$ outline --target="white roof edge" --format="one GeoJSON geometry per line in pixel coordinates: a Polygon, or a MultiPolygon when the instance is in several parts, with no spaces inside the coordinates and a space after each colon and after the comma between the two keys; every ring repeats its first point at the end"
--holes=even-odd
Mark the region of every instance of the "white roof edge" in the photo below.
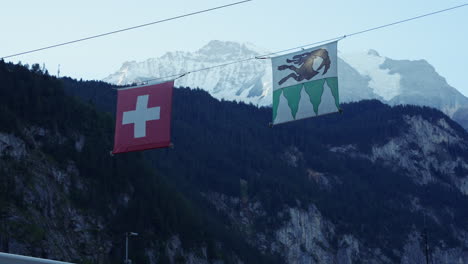
{"type": "Polygon", "coordinates": [[[73,264],[71,263],[58,261],[45,259],[38,258],[13,254],[3,253],[0,252],[0,264],[73,264]]]}

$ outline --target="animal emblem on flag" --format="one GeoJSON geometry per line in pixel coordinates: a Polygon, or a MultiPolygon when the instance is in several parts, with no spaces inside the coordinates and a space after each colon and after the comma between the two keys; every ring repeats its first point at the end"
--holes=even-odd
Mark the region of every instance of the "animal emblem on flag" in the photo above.
{"type": "Polygon", "coordinates": [[[327,72],[330,67],[330,60],[326,49],[320,49],[309,52],[302,53],[294,56],[292,60],[286,59],[287,63],[292,63],[299,66],[299,68],[293,65],[289,65],[287,64],[278,66],[278,70],[284,70],[288,69],[293,71],[296,73],[292,73],[280,80],[278,84],[281,85],[290,78],[292,78],[299,82],[303,80],[309,80],[316,76],[322,68],[324,68],[323,75],[327,72]],[[316,70],[313,68],[314,64],[319,57],[322,60],[320,65],[316,70]]]}
{"type": "Polygon", "coordinates": [[[172,100],[172,92],[174,81],[164,83],[119,89],[116,116],[116,124],[113,154],[118,153],[166,147],[170,146],[170,131],[172,100]]]}
{"type": "Polygon", "coordinates": [[[305,50],[272,58],[273,74],[273,124],[277,124],[306,118],[340,111],[338,86],[337,63],[337,42],[333,42],[321,46],[305,50]]]}

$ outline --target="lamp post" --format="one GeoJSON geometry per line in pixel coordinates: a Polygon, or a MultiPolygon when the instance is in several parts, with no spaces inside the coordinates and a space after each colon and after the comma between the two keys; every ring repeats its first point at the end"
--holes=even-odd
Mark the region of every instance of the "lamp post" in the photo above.
{"type": "Polygon", "coordinates": [[[126,246],[125,253],[125,264],[129,264],[128,253],[128,240],[129,236],[138,236],[138,233],[132,232],[127,232],[125,233],[126,239],[126,243],[125,248],[126,246]]]}

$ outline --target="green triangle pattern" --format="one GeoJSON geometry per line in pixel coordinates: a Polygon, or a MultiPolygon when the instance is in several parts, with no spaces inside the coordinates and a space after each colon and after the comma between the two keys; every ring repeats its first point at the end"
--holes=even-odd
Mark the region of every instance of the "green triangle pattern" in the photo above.
{"type": "Polygon", "coordinates": [[[302,84],[304,85],[305,92],[306,91],[310,98],[310,102],[312,103],[314,110],[314,111],[317,116],[318,112],[319,106],[321,102],[321,98],[324,90],[324,87],[325,79],[322,79],[314,81],[302,84]]]}
{"type": "Polygon", "coordinates": [[[276,118],[279,104],[279,100],[283,90],[282,89],[278,89],[278,90],[273,91],[273,119],[273,123],[276,118]]]}
{"type": "Polygon", "coordinates": [[[335,100],[335,104],[338,110],[339,109],[340,109],[339,103],[340,104],[339,98],[338,85],[338,78],[336,77],[332,77],[330,78],[326,78],[327,85],[330,87],[332,94],[335,100]]]}
{"type": "Polygon", "coordinates": [[[303,84],[299,84],[291,86],[290,86],[283,89],[284,95],[288,102],[289,108],[290,106],[291,113],[294,119],[295,119],[298,110],[302,87],[303,87],[303,84]]]}

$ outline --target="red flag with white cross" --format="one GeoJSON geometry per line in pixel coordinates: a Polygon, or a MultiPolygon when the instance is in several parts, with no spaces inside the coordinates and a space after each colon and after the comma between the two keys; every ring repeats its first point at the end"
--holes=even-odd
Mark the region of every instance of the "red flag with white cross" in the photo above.
{"type": "Polygon", "coordinates": [[[115,134],[113,154],[126,152],[146,150],[148,149],[168,147],[170,143],[171,113],[172,101],[172,93],[174,81],[170,81],[164,83],[119,89],[118,93],[115,134]]]}

